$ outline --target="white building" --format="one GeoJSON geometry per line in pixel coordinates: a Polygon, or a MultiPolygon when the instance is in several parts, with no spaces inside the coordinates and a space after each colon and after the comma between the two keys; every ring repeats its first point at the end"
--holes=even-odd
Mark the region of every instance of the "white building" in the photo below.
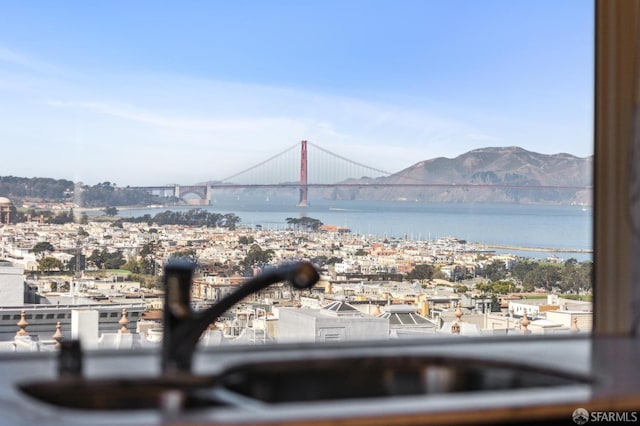
{"type": "Polygon", "coordinates": [[[390,337],[395,338],[410,338],[423,337],[426,335],[435,336],[436,330],[436,323],[420,315],[416,312],[417,308],[415,305],[390,305],[383,308],[384,312],[379,315],[380,318],[384,318],[389,321],[390,333],[390,337]]]}
{"type": "Polygon", "coordinates": [[[15,265],[7,261],[0,261],[0,303],[5,306],[19,306],[24,304],[25,291],[24,284],[24,269],[20,266],[15,265]]]}
{"type": "Polygon", "coordinates": [[[298,308],[279,308],[278,333],[278,342],[330,342],[381,339],[387,340],[389,336],[389,320],[364,314],[349,304],[339,301],[335,301],[320,309],[298,308]]]}

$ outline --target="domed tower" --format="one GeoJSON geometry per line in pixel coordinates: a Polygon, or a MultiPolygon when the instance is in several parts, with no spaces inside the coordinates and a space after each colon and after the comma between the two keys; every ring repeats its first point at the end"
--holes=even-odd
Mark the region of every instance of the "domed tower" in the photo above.
{"type": "Polygon", "coordinates": [[[0,197],[0,223],[9,224],[14,220],[16,212],[16,208],[13,204],[8,198],[4,197],[0,197]]]}

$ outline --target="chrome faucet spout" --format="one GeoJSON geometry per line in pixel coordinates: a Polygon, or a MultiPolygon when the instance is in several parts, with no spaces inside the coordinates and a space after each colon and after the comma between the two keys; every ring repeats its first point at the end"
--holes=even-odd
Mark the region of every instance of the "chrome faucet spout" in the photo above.
{"type": "Polygon", "coordinates": [[[319,275],[315,267],[310,262],[297,262],[269,269],[257,276],[246,281],[236,290],[206,310],[195,313],[191,308],[191,287],[195,266],[193,262],[181,259],[176,259],[168,262],[164,269],[164,287],[165,291],[164,314],[164,332],[162,348],[162,373],[189,373],[191,369],[193,354],[200,337],[210,324],[222,314],[247,296],[278,282],[288,282],[297,289],[311,288],[319,279],[319,275]]]}

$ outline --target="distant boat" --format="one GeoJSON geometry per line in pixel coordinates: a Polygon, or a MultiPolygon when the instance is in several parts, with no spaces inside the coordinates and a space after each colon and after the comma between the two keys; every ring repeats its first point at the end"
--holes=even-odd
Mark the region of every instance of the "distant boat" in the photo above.
{"type": "Polygon", "coordinates": [[[270,200],[269,196],[267,196],[265,200],[267,202],[271,201],[270,200]]]}

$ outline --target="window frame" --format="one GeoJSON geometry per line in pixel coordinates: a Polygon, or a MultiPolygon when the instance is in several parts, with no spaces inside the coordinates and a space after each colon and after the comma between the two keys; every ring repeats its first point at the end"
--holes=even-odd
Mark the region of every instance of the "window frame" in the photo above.
{"type": "Polygon", "coordinates": [[[634,128],[634,109],[638,102],[638,66],[637,62],[638,42],[638,14],[640,10],[640,1],[596,0],[595,46],[594,153],[594,304],[594,336],[635,336],[637,327],[635,323],[636,312],[634,296],[640,289],[634,285],[634,278],[640,278],[640,265],[633,260],[640,251],[640,240],[634,233],[631,221],[632,204],[631,200],[634,128]]]}

